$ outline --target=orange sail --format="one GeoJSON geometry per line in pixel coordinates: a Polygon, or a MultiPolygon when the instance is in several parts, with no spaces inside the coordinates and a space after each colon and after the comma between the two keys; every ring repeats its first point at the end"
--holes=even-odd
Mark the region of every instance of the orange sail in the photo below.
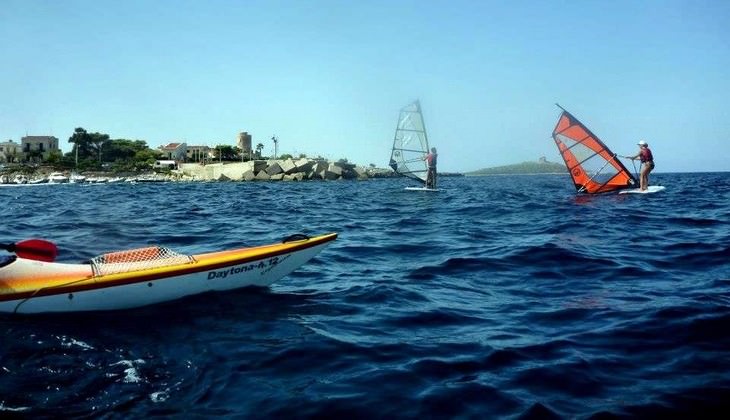
{"type": "Polygon", "coordinates": [[[592,194],[609,192],[627,188],[634,188],[638,185],[638,181],[618,159],[616,155],[594,134],[576,118],[567,111],[558,105],[563,111],[553,131],[552,136],[563,158],[576,187],[577,191],[592,194]]]}

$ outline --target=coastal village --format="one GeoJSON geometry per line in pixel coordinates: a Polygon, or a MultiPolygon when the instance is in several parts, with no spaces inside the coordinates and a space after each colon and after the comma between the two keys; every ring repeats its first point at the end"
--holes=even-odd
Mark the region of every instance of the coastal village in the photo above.
{"type": "MultiPolygon", "coordinates": [[[[78,171],[74,169],[61,170],[55,165],[47,164],[52,155],[61,155],[58,138],[51,136],[24,136],[19,144],[11,140],[0,143],[0,184],[80,183],[129,182],[208,181],[291,181],[314,180],[364,179],[394,175],[390,169],[377,168],[372,165],[368,168],[350,163],[344,158],[334,162],[323,158],[308,158],[303,155],[297,158],[287,155],[268,157],[262,156],[263,145],[259,143],[254,150],[252,146],[252,136],[246,132],[240,132],[235,148],[227,146],[234,151],[224,158],[222,147],[190,146],[183,142],[173,142],[155,149],[155,159],[149,162],[148,168],[137,173],[120,173],[105,171],[78,171]]],[[[99,144],[99,156],[103,146],[99,144]]],[[[275,149],[277,140],[274,136],[275,149]]],[[[78,150],[77,144],[73,150],[78,150]]]]}

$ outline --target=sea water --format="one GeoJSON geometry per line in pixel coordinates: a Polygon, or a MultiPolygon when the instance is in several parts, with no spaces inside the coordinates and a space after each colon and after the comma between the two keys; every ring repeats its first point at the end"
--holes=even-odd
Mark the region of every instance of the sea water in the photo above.
{"type": "Polygon", "coordinates": [[[202,295],[167,304],[117,312],[36,316],[0,315],[0,416],[206,417],[235,415],[245,418],[328,417],[585,417],[598,414],[659,417],[701,415],[730,406],[730,173],[690,174],[654,174],[650,180],[668,188],[648,195],[577,195],[567,175],[505,176],[440,178],[440,193],[405,191],[406,179],[376,179],[367,181],[60,185],[0,188],[1,242],[43,237],[59,245],[61,262],[77,263],[102,253],[157,244],[190,254],[276,242],[296,232],[312,236],[335,231],[340,237],[307,264],[268,288],[202,295]]]}

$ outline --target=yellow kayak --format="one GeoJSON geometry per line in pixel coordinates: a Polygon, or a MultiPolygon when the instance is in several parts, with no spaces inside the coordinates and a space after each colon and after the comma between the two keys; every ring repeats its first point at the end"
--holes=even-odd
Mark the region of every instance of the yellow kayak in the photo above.
{"type": "Polygon", "coordinates": [[[280,243],[194,255],[184,255],[163,247],[151,247],[103,254],[84,264],[65,264],[14,256],[8,257],[0,266],[0,312],[17,313],[69,312],[128,309],[172,300],[209,291],[224,291],[250,286],[267,286],[295,270],[315,256],[329,243],[337,238],[336,232],[310,238],[303,235],[294,235],[280,243]]]}

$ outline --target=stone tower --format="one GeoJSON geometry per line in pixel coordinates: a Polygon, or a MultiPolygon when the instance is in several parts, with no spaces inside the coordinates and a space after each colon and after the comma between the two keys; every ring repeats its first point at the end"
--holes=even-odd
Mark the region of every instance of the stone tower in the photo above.
{"type": "Polygon", "coordinates": [[[243,156],[250,158],[253,156],[252,151],[252,137],[249,133],[245,132],[239,132],[238,138],[237,147],[242,150],[243,156]]]}

